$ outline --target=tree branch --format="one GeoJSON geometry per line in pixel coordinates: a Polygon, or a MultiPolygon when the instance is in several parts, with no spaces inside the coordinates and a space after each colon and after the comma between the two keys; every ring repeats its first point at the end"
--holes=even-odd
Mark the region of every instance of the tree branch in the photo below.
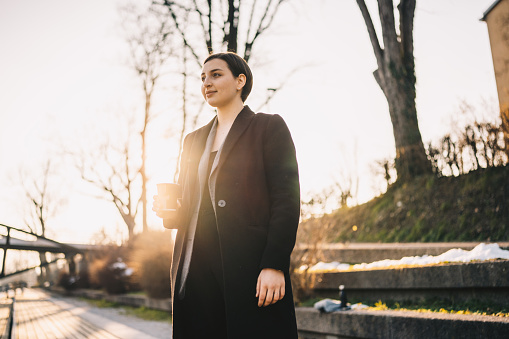
{"type": "Polygon", "coordinates": [[[379,16],[381,21],[383,42],[384,44],[384,57],[389,59],[390,61],[399,63],[401,60],[401,56],[400,52],[398,39],[395,26],[394,9],[393,0],[378,0],[379,16]]]}
{"type": "Polygon", "coordinates": [[[281,77],[284,79],[277,87],[269,88],[267,89],[269,92],[265,99],[265,101],[259,107],[256,111],[260,111],[263,107],[269,104],[269,103],[277,93],[277,92],[281,90],[290,79],[291,77],[304,68],[310,66],[308,65],[302,65],[304,66],[299,66],[295,68],[291,71],[285,76],[281,77]]]}
{"type": "Polygon", "coordinates": [[[384,51],[380,46],[379,42],[372,20],[364,0],[356,0],[364,20],[367,28],[370,39],[374,52],[377,61],[378,69],[383,71],[384,67],[384,61],[383,63],[384,57],[383,58],[384,51]]]}
{"type": "Polygon", "coordinates": [[[246,38],[245,41],[248,42],[251,34],[251,30],[253,21],[254,14],[256,6],[257,0],[254,0],[252,4],[251,11],[247,28],[246,38]]]}
{"type": "Polygon", "coordinates": [[[239,7],[235,5],[235,0],[228,0],[228,16],[226,24],[223,29],[224,31],[224,39],[223,41],[227,43],[227,51],[237,52],[238,27],[239,17],[239,7]]]}
{"type": "Polygon", "coordinates": [[[209,53],[212,53],[213,48],[212,47],[212,35],[211,28],[212,30],[211,15],[211,0],[207,0],[209,8],[208,14],[204,15],[201,10],[200,10],[196,1],[197,0],[193,0],[194,11],[199,14],[199,20],[201,28],[202,28],[203,34],[207,48],[209,53]],[[208,30],[205,26],[203,22],[203,17],[206,17],[208,22],[208,30]]]}
{"type": "Polygon", "coordinates": [[[412,64],[414,63],[413,48],[413,28],[414,16],[416,4],[416,0],[401,0],[400,5],[399,3],[398,8],[400,15],[400,23],[401,45],[401,51],[406,65],[411,59],[412,64]]]}
{"type": "MultiPolygon", "coordinates": [[[[252,47],[257,38],[265,31],[271,26],[280,6],[285,0],[278,0],[272,13],[269,16],[269,11],[274,0],[269,0],[261,19],[260,20],[258,27],[254,36],[250,41],[249,38],[249,30],[247,35],[246,40],[244,55],[244,60],[248,61],[251,55],[252,47]]],[[[253,14],[254,10],[254,4],[253,9],[251,15],[253,14]]],[[[251,22],[251,18],[249,28],[250,30],[251,22]]]]}
{"type": "Polygon", "coordinates": [[[182,29],[181,26],[178,21],[175,12],[172,7],[175,3],[172,1],[164,0],[164,4],[168,9],[168,10],[177,30],[181,36],[185,46],[187,46],[191,52],[199,68],[201,69],[202,65],[201,64],[201,59],[190,44],[189,43],[186,37],[186,35],[182,29]]]}

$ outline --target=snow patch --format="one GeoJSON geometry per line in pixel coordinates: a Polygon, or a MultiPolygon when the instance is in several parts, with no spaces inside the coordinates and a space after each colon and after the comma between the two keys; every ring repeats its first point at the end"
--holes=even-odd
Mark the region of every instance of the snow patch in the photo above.
{"type": "MultiPolygon", "coordinates": [[[[497,243],[489,244],[481,243],[470,251],[457,248],[449,250],[441,255],[436,256],[426,255],[422,256],[404,257],[399,260],[392,260],[388,259],[367,263],[352,265],[335,262],[328,263],[320,262],[310,268],[307,272],[319,272],[342,271],[351,269],[356,270],[368,269],[404,265],[420,265],[435,264],[447,262],[460,262],[483,261],[497,259],[505,259],[509,260],[509,251],[501,249],[497,243]]],[[[301,267],[302,270],[308,267],[301,267]]]]}

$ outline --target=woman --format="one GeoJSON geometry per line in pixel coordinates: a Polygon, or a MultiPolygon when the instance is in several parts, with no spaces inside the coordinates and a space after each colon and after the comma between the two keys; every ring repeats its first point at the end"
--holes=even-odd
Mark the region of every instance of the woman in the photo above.
{"type": "Polygon", "coordinates": [[[160,211],[158,197],[154,197],[154,209],[164,220],[165,227],[178,229],[172,262],[173,338],[227,338],[232,339],[257,338],[297,338],[295,315],[289,272],[290,255],[294,246],[300,211],[299,179],[294,145],[289,131],[281,116],[253,112],[244,103],[251,90],[253,81],[251,72],[246,62],[235,53],[219,53],[208,56],[203,65],[201,90],[206,102],[217,110],[217,116],[205,126],[189,134],[184,141],[179,181],[183,192],[181,206],[177,212],[160,211]]]}

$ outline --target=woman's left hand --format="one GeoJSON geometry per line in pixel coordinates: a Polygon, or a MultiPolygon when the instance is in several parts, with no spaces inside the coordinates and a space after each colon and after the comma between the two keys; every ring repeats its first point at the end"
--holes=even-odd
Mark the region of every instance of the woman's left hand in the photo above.
{"type": "Polygon", "coordinates": [[[258,279],[256,291],[256,296],[259,300],[258,301],[258,307],[267,306],[275,303],[283,298],[285,294],[285,278],[283,272],[281,271],[269,268],[264,268],[260,273],[258,279]]]}

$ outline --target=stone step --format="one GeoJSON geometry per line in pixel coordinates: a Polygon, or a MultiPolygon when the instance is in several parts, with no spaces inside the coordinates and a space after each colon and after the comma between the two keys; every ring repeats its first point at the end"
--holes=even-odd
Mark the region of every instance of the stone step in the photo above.
{"type": "MultiPolygon", "coordinates": [[[[443,243],[345,243],[323,244],[316,246],[316,250],[318,250],[320,260],[327,262],[338,261],[344,263],[368,263],[385,259],[400,259],[404,257],[430,255],[436,256],[454,248],[460,248],[466,250],[471,250],[481,242],[445,242],[443,243]]],[[[296,255],[301,255],[302,251],[307,252],[313,251],[315,247],[308,245],[298,245],[294,251],[296,255]]],[[[499,246],[504,249],[509,249],[509,242],[498,242],[499,246]]]]}
{"type": "Polygon", "coordinates": [[[414,301],[432,298],[447,299],[457,301],[465,301],[477,299],[498,304],[509,304],[509,260],[493,260],[495,261],[464,263],[455,263],[413,267],[400,267],[389,269],[355,270],[312,274],[310,277],[314,283],[313,288],[316,296],[338,298],[338,285],[344,285],[348,297],[352,300],[366,302],[374,302],[381,300],[405,301],[409,300],[414,301]]]}
{"type": "Polygon", "coordinates": [[[509,333],[509,318],[505,317],[435,313],[427,312],[423,313],[408,311],[372,311],[358,310],[342,311],[325,314],[309,307],[298,307],[296,311],[299,339],[328,339],[351,338],[418,338],[422,339],[453,338],[467,339],[472,338],[507,338],[509,333]]]}

